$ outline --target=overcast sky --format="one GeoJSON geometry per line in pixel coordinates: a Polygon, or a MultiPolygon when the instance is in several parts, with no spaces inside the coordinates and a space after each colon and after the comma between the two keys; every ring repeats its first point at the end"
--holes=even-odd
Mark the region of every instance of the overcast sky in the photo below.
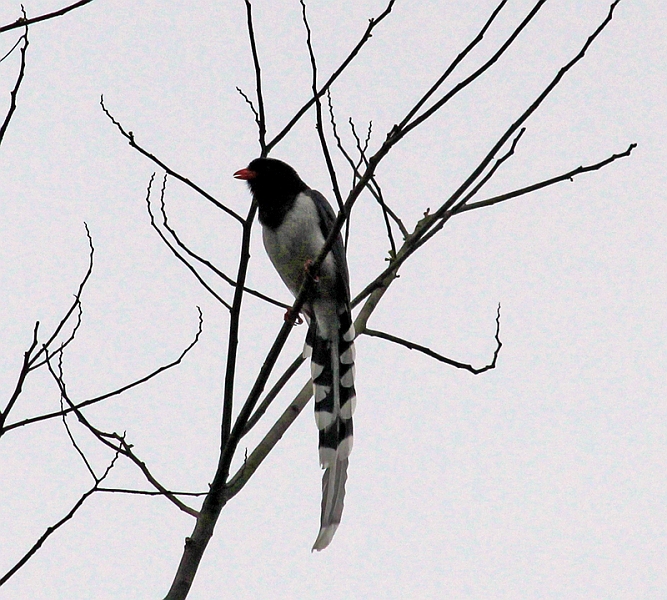
{"type": "MultiPolygon", "coordinates": [[[[357,341],[357,414],[343,521],[329,549],[311,554],[319,523],[321,473],[317,458],[317,432],[309,405],[242,492],[225,507],[188,598],[310,599],[665,598],[667,594],[667,408],[665,404],[667,308],[665,209],[667,31],[661,1],[622,0],[609,27],[529,122],[516,153],[479,197],[483,199],[638,146],[630,158],[526,197],[458,216],[405,266],[368,325],[414,340],[459,361],[482,365],[493,356],[496,304],[502,303],[502,349],[496,369],[476,377],[385,341],[363,337],[357,341]]],[[[132,149],[102,113],[98,97],[146,149],[243,215],[250,201],[246,186],[230,177],[259,153],[253,117],[234,87],[254,92],[243,1],[95,0],[91,5],[31,28],[26,71],[15,115],[0,148],[0,407],[11,394],[37,319],[46,334],[65,312],[87,267],[86,221],[96,246],[94,271],[83,296],[83,324],[64,358],[65,377],[72,397],[79,401],[115,388],[177,357],[197,331],[197,305],[204,311],[204,336],[181,365],[137,389],[89,409],[86,415],[99,427],[123,433],[160,480],[174,490],[205,491],[217,464],[228,315],[170,253],[149,225],[145,189],[156,166],[132,149]]],[[[388,203],[412,227],[426,209],[439,207],[606,15],[608,1],[552,0],[489,73],[393,150],[377,173],[388,203]]],[[[194,521],[163,498],[96,493],[2,590],[3,599],[161,598],[168,589],[194,521]]],[[[342,130],[350,115],[362,130],[373,120],[372,149],[477,32],[497,3],[454,0],[400,2],[331,93],[342,130]]],[[[14,564],[47,528],[66,514],[92,481],[59,420],[10,431],[0,441],[0,577],[14,564]]],[[[271,137],[309,97],[311,76],[298,0],[257,0],[254,9],[271,137]]],[[[241,230],[231,218],[173,179],[165,194],[171,222],[190,246],[233,275],[241,230]]],[[[381,0],[309,1],[308,5],[321,76],[332,72],[384,5],[381,0]]],[[[381,213],[371,197],[363,195],[353,213],[349,260],[354,295],[383,268],[387,249],[381,213]]],[[[240,398],[247,392],[282,321],[282,310],[248,297],[244,304],[237,388],[240,398]]],[[[308,184],[333,198],[310,112],[273,154],[294,166],[308,184]]],[[[498,23],[451,81],[457,83],[490,55],[530,9],[531,2],[510,0],[498,23]]],[[[32,374],[10,421],[58,409],[58,393],[45,372],[32,374]]],[[[255,226],[249,284],[290,303],[290,296],[268,262],[255,226]]],[[[308,378],[305,366],[246,443],[250,451],[308,378]]],[[[17,52],[0,64],[0,118],[4,118],[20,61],[17,52]]],[[[120,459],[108,485],[148,489],[136,467],[120,459]]],[[[73,432],[100,471],[111,455],[71,419],[73,432]]],[[[279,366],[289,364],[303,344],[304,326],[294,330],[279,366]]],[[[29,17],[56,9],[64,0],[24,0],[29,17]]],[[[2,0],[0,25],[16,20],[20,3],[2,0]]],[[[11,48],[21,33],[17,30],[0,36],[0,57],[11,48]]],[[[216,288],[230,300],[232,289],[216,282],[216,288]]],[[[345,185],[351,177],[337,156],[345,185]]]]}

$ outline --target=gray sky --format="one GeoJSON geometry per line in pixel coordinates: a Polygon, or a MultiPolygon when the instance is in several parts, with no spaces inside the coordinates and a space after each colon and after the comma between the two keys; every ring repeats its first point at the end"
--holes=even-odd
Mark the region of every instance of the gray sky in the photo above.
{"type": "MultiPolygon", "coordinates": [[[[496,370],[476,377],[378,339],[357,340],[358,407],[343,523],[327,551],[310,554],[319,523],[320,481],[316,428],[308,406],[244,490],[224,509],[189,598],[528,598],[664,598],[667,593],[667,474],[665,209],[665,9],[656,1],[622,0],[612,23],[529,123],[516,153],[479,198],[494,195],[601,159],[639,143],[631,158],[527,197],[458,216],[405,267],[369,323],[467,363],[484,364],[494,351],[495,306],[502,302],[502,350],[496,370]]],[[[146,187],[154,166],[129,146],[100,111],[98,96],[141,144],[243,215],[250,195],[231,175],[259,153],[253,119],[234,87],[254,88],[243,2],[96,0],[90,6],[31,28],[27,70],[14,119],[0,149],[0,406],[11,393],[36,319],[50,331],[69,304],[87,265],[86,221],[96,248],[94,273],[85,291],[83,324],[64,361],[70,394],[79,401],[121,385],[178,356],[196,332],[197,304],[204,312],[204,337],[182,365],[136,390],[91,409],[86,413],[98,427],[124,432],[159,479],[175,490],[205,490],[217,463],[227,315],[172,256],[150,227],[145,207],[146,187]]],[[[442,203],[606,15],[608,2],[553,0],[488,75],[394,149],[377,174],[388,202],[410,224],[442,203]]],[[[160,598],[167,590],[194,522],[163,499],[96,494],[2,590],[4,599],[160,598]]],[[[332,92],[341,128],[350,115],[362,129],[373,119],[374,146],[481,27],[495,2],[400,2],[332,92]]],[[[0,441],[0,574],[5,572],[90,487],[90,479],[58,420],[10,432],[0,441]]],[[[310,73],[298,1],[254,2],[258,43],[263,68],[269,134],[276,133],[310,94],[310,73]]],[[[188,244],[233,274],[241,228],[219,211],[173,179],[166,190],[170,218],[188,244]]],[[[327,75],[352,47],[383,1],[355,1],[308,3],[320,71],[327,75]]],[[[349,257],[353,294],[383,268],[386,250],[381,213],[370,197],[362,196],[353,215],[349,257]]],[[[282,321],[282,310],[246,299],[237,393],[247,392],[282,321]]],[[[310,114],[272,154],[291,163],[307,183],[333,198],[310,114]]],[[[503,17],[452,81],[457,82],[485,59],[529,9],[530,2],[510,2],[503,17]]],[[[36,373],[15,410],[15,420],[57,408],[58,394],[46,374],[36,373]]],[[[249,283],[286,301],[291,299],[265,256],[256,227],[249,283]]],[[[19,63],[17,54],[0,63],[0,115],[4,115],[19,63]]],[[[137,469],[120,460],[109,485],[145,488],[137,469]]],[[[111,458],[72,420],[73,431],[99,470],[111,458]]],[[[268,414],[276,418],[307,378],[305,367],[268,414]]],[[[304,326],[295,330],[280,365],[290,362],[303,343],[304,326]]],[[[29,16],[60,7],[58,0],[27,0],[29,16]]],[[[0,25],[16,20],[19,4],[5,0],[0,7],[0,25]]],[[[15,31],[0,37],[0,56],[18,39],[15,31]]],[[[250,451],[270,423],[247,440],[250,451]]]]}

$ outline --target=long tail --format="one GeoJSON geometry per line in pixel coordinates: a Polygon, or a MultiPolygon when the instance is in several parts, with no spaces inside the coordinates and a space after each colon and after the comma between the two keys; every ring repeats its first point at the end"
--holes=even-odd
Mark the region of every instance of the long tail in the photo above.
{"type": "Polygon", "coordinates": [[[330,339],[325,337],[315,321],[311,322],[306,343],[312,350],[311,374],[313,379],[315,402],[315,417],[319,432],[319,453],[321,466],[326,469],[322,481],[321,527],[312,550],[322,550],[329,545],[341,520],[347,476],[348,459],[353,443],[353,430],[352,417],[356,402],[354,383],[354,341],[355,333],[348,305],[338,307],[336,327],[327,328],[330,339]]]}

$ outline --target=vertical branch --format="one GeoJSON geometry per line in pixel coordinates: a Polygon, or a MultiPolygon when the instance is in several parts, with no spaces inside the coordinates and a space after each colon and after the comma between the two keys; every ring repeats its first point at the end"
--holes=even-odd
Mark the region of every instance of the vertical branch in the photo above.
{"type": "Polygon", "coordinates": [[[264,104],[262,90],[261,73],[261,69],[255,40],[253,23],[252,18],[252,6],[250,0],[245,0],[247,17],[247,26],[255,72],[256,86],[256,91],[258,106],[258,113],[256,117],[259,133],[259,139],[261,155],[264,158],[268,153],[266,143],[266,124],[264,104]]]}
{"type": "Polygon", "coordinates": [[[344,213],[344,207],[338,183],[336,174],[326,140],[323,125],[321,102],[317,87],[317,65],[312,45],[311,34],[311,30],[307,18],[305,0],[300,0],[302,8],[302,16],[307,34],[307,38],[306,42],[308,48],[312,72],[312,88],[313,96],[316,107],[316,128],[331,180],[333,190],[339,210],[344,213]]]}
{"type": "Polygon", "coordinates": [[[235,290],[232,306],[228,342],[227,360],[224,385],[222,425],[221,430],[221,450],[225,447],[230,435],[232,419],[234,384],[238,346],[238,334],[240,322],[241,308],[244,293],[244,289],[250,255],[249,249],[252,226],[257,208],[256,203],[253,201],[243,226],[243,232],[241,250],[235,290]]]}

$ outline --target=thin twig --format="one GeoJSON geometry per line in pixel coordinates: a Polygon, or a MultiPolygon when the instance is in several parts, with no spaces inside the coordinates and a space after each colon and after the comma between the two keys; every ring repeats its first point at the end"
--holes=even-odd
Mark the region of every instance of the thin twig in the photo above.
{"type": "Polygon", "coordinates": [[[433,85],[411,109],[406,115],[399,125],[400,129],[404,128],[419,110],[427,101],[440,87],[456,68],[483,39],[486,33],[500,12],[507,2],[507,0],[502,0],[490,16],[475,38],[464,48],[433,85]]]}
{"type": "MultiPolygon", "coordinates": [[[[369,23],[365,31],[357,44],[351,51],[346,58],[326,82],[318,91],[316,95],[319,98],[324,94],[345,70],[362,48],[371,38],[373,30],[389,15],[392,10],[395,0],[390,0],[384,10],[378,17],[369,19],[369,23]]],[[[315,102],[315,98],[311,97],[297,112],[294,116],[287,124],[266,146],[267,152],[273,149],[291,130],[307,111],[315,102]]]]}
{"type": "Polygon", "coordinates": [[[62,397],[75,414],[80,423],[86,427],[101,443],[131,460],[142,472],[147,481],[157,489],[165,498],[169,500],[182,511],[196,518],[200,514],[196,510],[190,507],[177,498],[153,476],[145,463],[136,456],[132,450],[132,445],[126,441],[125,434],[121,435],[115,432],[105,432],[93,426],[90,422],[69,398],[63,378],[54,370],[49,357],[47,361],[47,367],[59,388],[62,397]]]}
{"type": "MultiPolygon", "coordinates": [[[[199,282],[215,299],[229,310],[231,310],[231,305],[213,290],[197,271],[174,247],[166,237],[156,223],[154,215],[152,211],[150,199],[152,186],[155,176],[154,172],[149,181],[147,189],[146,202],[150,220],[150,224],[173,254],[179,260],[186,266],[199,282]]],[[[161,190],[161,202],[164,206],[164,197],[166,186],[167,174],[165,173],[161,190]]]]}
{"type": "Polygon", "coordinates": [[[65,414],[78,411],[86,407],[103,401],[111,397],[119,395],[152,379],[161,373],[179,364],[190,350],[192,349],[199,340],[203,327],[203,317],[201,309],[197,306],[198,314],[198,329],[192,341],[181,353],[178,358],[171,362],[161,366],[147,375],[141,378],[119,388],[96,397],[81,402],[63,410],[25,419],[11,424],[3,429],[7,431],[34,423],[59,417],[65,414]]]}
{"type": "Polygon", "coordinates": [[[31,370],[30,366],[32,357],[32,353],[37,346],[38,342],[38,337],[39,321],[37,321],[34,328],[32,341],[30,346],[24,354],[23,362],[15,388],[4,410],[0,412],[0,438],[8,429],[4,425],[9,414],[22,392],[24,383],[27,376],[31,370]]]}
{"type": "Polygon", "coordinates": [[[132,131],[126,131],[123,127],[120,122],[116,120],[106,107],[104,103],[103,94],[100,100],[100,104],[104,113],[117,128],[123,136],[127,139],[130,146],[159,166],[167,173],[185,184],[196,191],[205,198],[219,208],[234,218],[240,223],[244,223],[243,218],[234,211],[223,204],[190,180],[169,167],[154,155],[136,143],[134,135],[132,131]]]}
{"type": "Polygon", "coordinates": [[[21,62],[16,82],[10,94],[10,106],[7,114],[0,128],[0,144],[1,144],[10,122],[16,110],[17,106],[16,100],[18,95],[18,92],[25,74],[26,60],[26,52],[29,44],[28,35],[28,26],[26,23],[25,28],[25,32],[19,39],[24,41],[24,43],[20,50],[21,56],[21,62]]]}
{"type": "Polygon", "coordinates": [[[87,4],[91,3],[94,0],[80,0],[68,6],[49,13],[28,19],[25,14],[13,23],[0,27],[0,33],[24,26],[58,17],[87,4]]]}
{"type": "MultiPolygon", "coordinates": [[[[115,493],[134,495],[157,496],[161,496],[162,492],[154,490],[139,490],[120,488],[107,488],[101,487],[97,489],[98,492],[115,493]]],[[[209,492],[191,492],[171,491],[169,492],[175,496],[199,497],[204,496],[209,492]]]]}
{"type": "Polygon", "coordinates": [[[255,115],[256,123],[258,127],[259,140],[261,156],[267,155],[266,142],[266,120],[262,90],[261,68],[254,34],[254,30],[252,16],[252,7],[249,0],[245,0],[247,19],[247,27],[253,60],[255,73],[256,91],[258,107],[258,111],[255,115]]]}
{"type": "Polygon", "coordinates": [[[473,198],[481,189],[495,174],[502,165],[505,162],[514,155],[517,146],[519,141],[527,129],[523,127],[516,136],[507,152],[495,161],[493,165],[489,170],[471,190],[471,191],[462,198],[459,203],[452,207],[451,212],[455,213],[461,210],[469,200],[473,198]]]}
{"type": "MultiPolygon", "coordinates": [[[[208,268],[216,275],[231,286],[236,288],[236,282],[226,274],[209,261],[200,256],[187,247],[182,241],[174,229],[170,226],[164,200],[164,193],[161,198],[161,211],[163,218],[163,224],[165,228],[171,235],[178,246],[192,258],[208,268]]],[[[246,286],[244,290],[250,294],[271,304],[275,305],[284,309],[289,309],[288,305],[260,292],[246,286]]]]}
{"type": "Polygon", "coordinates": [[[244,436],[256,425],[274,400],[287,383],[305,361],[303,356],[299,355],[290,365],[272,388],[267,394],[263,400],[249,419],[242,434],[244,436]]]}
{"type": "MultiPolygon", "coordinates": [[[[404,135],[421,124],[441,108],[455,96],[480,77],[492,66],[496,63],[499,59],[509,48],[525,28],[534,18],[546,1],[547,0],[539,0],[523,20],[495,53],[479,68],[453,88],[439,100],[423,113],[409,122],[404,118],[400,126],[396,126],[398,130],[402,131],[404,135]]],[[[494,12],[485,26],[485,28],[493,21],[505,2],[502,2],[494,12]]],[[[474,44],[481,40],[482,35],[472,42],[474,44]]],[[[435,91],[439,84],[431,89],[435,91]]],[[[431,92],[426,94],[429,96],[431,92]]]]}
{"type": "MultiPolygon", "coordinates": [[[[74,311],[78,308],[80,309],[81,297],[86,284],[92,273],[94,262],[94,250],[93,240],[86,222],[84,222],[84,226],[89,245],[89,261],[88,268],[84,276],[74,297],[74,301],[61,320],[48,340],[42,346],[38,352],[32,358],[30,366],[31,370],[43,365],[45,361],[37,362],[39,358],[49,350],[51,345],[60,333],[74,311]]],[[[80,324],[80,311],[79,318],[73,332],[74,334],[80,324]]],[[[72,336],[71,335],[65,346],[71,341],[72,336]]]]}
{"type": "Polygon", "coordinates": [[[107,476],[115,464],[119,454],[117,452],[104,473],[99,479],[95,478],[95,484],[88,491],[84,493],[65,516],[53,525],[49,527],[45,531],[30,549],[5,575],[0,578],[0,587],[8,581],[20,568],[24,566],[27,562],[41,547],[47,539],[63,525],[70,520],[92,494],[99,490],[99,485],[107,476]]]}
{"type": "Polygon", "coordinates": [[[335,170],[328,147],[323,125],[321,102],[317,87],[317,65],[312,43],[310,26],[307,17],[305,0],[300,0],[302,11],[302,18],[307,34],[306,42],[310,58],[312,77],[312,87],[313,97],[316,108],[316,128],[327,167],[338,209],[341,213],[344,209],[343,202],[335,170]]]}
{"type": "Polygon", "coordinates": [[[243,91],[240,87],[236,86],[236,90],[242,97],[249,106],[254,116],[255,122],[259,126],[260,121],[260,117],[252,101],[243,91]]]}
{"type": "Polygon", "coordinates": [[[17,40],[10,50],[1,58],[0,59],[0,63],[2,62],[10,56],[19,45],[24,38],[23,34],[17,40]]]}
{"type": "Polygon", "coordinates": [[[527,194],[563,181],[573,181],[575,176],[586,173],[598,170],[619,159],[630,156],[633,149],[637,147],[637,143],[631,143],[626,151],[612,155],[604,160],[590,165],[580,166],[568,172],[519,189],[496,196],[480,201],[466,205],[455,212],[460,213],[492,205],[527,194]]]}
{"type": "Polygon", "coordinates": [[[476,368],[469,364],[459,362],[444,356],[422,345],[398,337],[387,333],[367,328],[363,333],[371,337],[375,337],[387,340],[403,346],[412,350],[416,350],[425,354],[439,361],[457,368],[466,370],[476,375],[495,368],[497,360],[502,344],[499,337],[500,329],[500,303],[497,310],[495,338],[497,345],[490,363],[480,368],[476,368]]]}

